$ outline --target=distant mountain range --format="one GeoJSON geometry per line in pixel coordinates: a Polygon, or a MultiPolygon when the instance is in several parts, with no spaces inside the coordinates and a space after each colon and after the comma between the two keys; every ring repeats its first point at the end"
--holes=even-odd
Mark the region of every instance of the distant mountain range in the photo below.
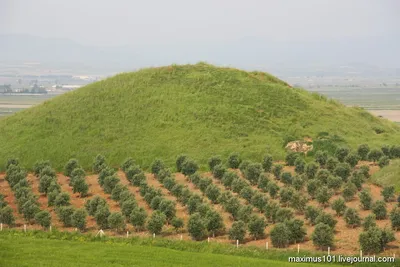
{"type": "Polygon", "coordinates": [[[232,65],[239,68],[256,69],[283,68],[305,68],[319,66],[345,65],[354,62],[390,68],[400,68],[399,37],[354,39],[326,42],[309,41],[305,42],[274,42],[263,39],[250,37],[244,38],[228,43],[182,43],[175,45],[167,44],[137,45],[114,47],[86,46],[67,39],[44,38],[30,35],[11,35],[0,35],[0,62],[11,62],[38,61],[42,63],[70,66],[76,66],[115,71],[130,70],[147,66],[156,66],[177,63],[181,64],[203,61],[221,65],[232,65]]]}

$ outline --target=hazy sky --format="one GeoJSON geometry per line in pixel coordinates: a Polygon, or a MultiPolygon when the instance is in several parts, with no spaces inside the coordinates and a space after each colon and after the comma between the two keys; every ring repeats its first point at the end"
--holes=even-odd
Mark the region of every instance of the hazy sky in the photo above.
{"type": "Polygon", "coordinates": [[[226,42],[251,37],[277,41],[330,40],[340,40],[350,37],[383,37],[400,35],[400,0],[394,0],[245,0],[201,0],[197,1],[187,0],[111,0],[0,0],[0,33],[22,33],[48,37],[67,38],[83,44],[110,45],[149,44],[199,43],[226,42]]]}

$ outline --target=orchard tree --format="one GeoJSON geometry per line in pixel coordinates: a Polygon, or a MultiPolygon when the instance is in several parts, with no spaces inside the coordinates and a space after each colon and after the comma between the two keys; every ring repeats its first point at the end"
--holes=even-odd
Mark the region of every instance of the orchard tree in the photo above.
{"type": "Polygon", "coordinates": [[[220,164],[222,165],[222,161],[221,157],[217,155],[218,156],[214,156],[209,159],[208,164],[210,170],[213,171],[214,167],[220,164]]]}
{"type": "Polygon", "coordinates": [[[327,180],[327,184],[328,188],[329,188],[335,191],[336,192],[341,188],[342,184],[343,181],[341,177],[330,175],[327,180]]]}
{"type": "Polygon", "coordinates": [[[252,162],[249,160],[245,160],[241,162],[238,168],[239,168],[242,174],[244,174],[249,164],[250,165],[252,162]]]}
{"type": "Polygon", "coordinates": [[[98,209],[103,206],[108,206],[107,201],[103,198],[98,195],[96,195],[90,199],[86,201],[85,206],[86,211],[87,211],[90,216],[94,216],[98,209]]]}
{"type": "Polygon", "coordinates": [[[263,174],[262,173],[259,177],[258,181],[257,186],[261,191],[266,192],[268,191],[268,187],[269,179],[267,175],[263,174]]]}
{"type": "Polygon", "coordinates": [[[233,153],[229,155],[227,163],[228,163],[228,167],[234,169],[235,169],[239,168],[239,164],[240,165],[242,161],[241,162],[240,155],[237,153],[233,153]]]}
{"type": "Polygon", "coordinates": [[[64,168],[64,175],[68,177],[71,176],[72,171],[76,168],[79,168],[80,166],[78,162],[78,160],[74,159],[70,159],[67,163],[64,168]]]}
{"type": "Polygon", "coordinates": [[[328,156],[327,152],[325,151],[320,151],[320,150],[316,152],[315,157],[315,161],[321,166],[325,166],[327,162],[328,156]]]}
{"type": "Polygon", "coordinates": [[[274,247],[283,248],[283,247],[287,247],[289,243],[289,237],[290,239],[289,233],[290,233],[288,228],[286,224],[284,223],[278,223],[271,229],[270,234],[271,240],[274,247]]]}
{"type": "Polygon", "coordinates": [[[365,252],[368,253],[379,253],[383,251],[389,242],[394,241],[395,239],[393,232],[388,229],[380,229],[377,227],[371,227],[366,231],[361,233],[359,237],[359,241],[361,249],[365,252]]]}
{"type": "Polygon", "coordinates": [[[259,163],[252,163],[247,166],[247,167],[244,174],[245,174],[245,176],[253,186],[254,185],[258,182],[258,179],[260,175],[263,171],[263,168],[261,164],[259,163]]]}
{"type": "Polygon", "coordinates": [[[203,194],[204,194],[206,190],[209,185],[212,185],[212,179],[208,177],[204,177],[202,178],[201,178],[199,182],[198,187],[203,194]]]}
{"type": "Polygon", "coordinates": [[[300,157],[299,153],[293,152],[289,152],[286,156],[285,160],[287,165],[290,166],[294,166],[296,159],[298,159],[300,157]]]}
{"type": "Polygon", "coordinates": [[[239,242],[243,242],[247,231],[246,228],[246,224],[242,221],[238,220],[240,221],[235,221],[232,225],[231,229],[229,231],[229,239],[232,240],[239,240],[239,242]]]}
{"type": "Polygon", "coordinates": [[[352,175],[350,180],[355,186],[356,184],[357,189],[360,191],[362,189],[362,185],[364,182],[364,177],[362,173],[357,171],[354,171],[352,175]]]}
{"type": "Polygon", "coordinates": [[[333,172],[339,163],[338,159],[334,157],[330,157],[327,159],[326,166],[327,170],[330,170],[328,171],[333,172]]]}
{"type": "Polygon", "coordinates": [[[230,189],[234,180],[239,178],[239,176],[235,173],[231,171],[226,171],[223,176],[222,181],[223,185],[226,187],[230,189]]]}
{"type": "Polygon", "coordinates": [[[250,219],[248,223],[248,230],[251,236],[256,240],[264,237],[265,235],[265,228],[267,224],[266,223],[264,219],[265,218],[258,217],[260,216],[253,215],[250,219]]]}
{"type": "Polygon", "coordinates": [[[55,181],[55,178],[52,177],[47,175],[44,175],[40,177],[39,182],[39,192],[47,195],[48,191],[48,189],[50,186],[51,182],[55,181]]]}
{"type": "Polygon", "coordinates": [[[183,167],[184,162],[188,159],[188,156],[183,154],[182,154],[178,156],[176,160],[176,167],[178,172],[181,172],[183,167]]]}
{"type": "Polygon", "coordinates": [[[322,249],[324,248],[331,247],[333,246],[333,242],[334,238],[333,230],[329,225],[322,223],[318,223],[315,228],[313,234],[312,232],[311,238],[313,242],[314,245],[322,249]]]}
{"type": "Polygon", "coordinates": [[[245,206],[241,206],[237,212],[237,216],[236,214],[235,219],[237,219],[246,222],[244,223],[248,223],[250,219],[251,215],[253,211],[253,207],[250,205],[243,205],[245,206]]]}
{"type": "Polygon", "coordinates": [[[364,218],[362,226],[363,226],[364,231],[366,231],[373,227],[374,227],[378,226],[376,224],[376,218],[375,214],[370,214],[364,218]]]}
{"type": "Polygon", "coordinates": [[[305,172],[305,168],[306,164],[304,160],[300,157],[296,159],[294,163],[295,168],[295,172],[298,174],[303,174],[305,172]]]}
{"type": "Polygon", "coordinates": [[[74,181],[73,188],[73,192],[76,193],[80,193],[80,196],[83,197],[87,195],[89,188],[88,184],[87,184],[85,179],[81,177],[74,181]]]}
{"type": "Polygon", "coordinates": [[[105,157],[104,156],[99,154],[99,155],[96,156],[94,161],[93,164],[93,170],[95,173],[99,173],[107,166],[105,157]]]}
{"type": "Polygon", "coordinates": [[[295,192],[291,198],[290,203],[290,207],[291,207],[297,211],[301,213],[303,213],[305,208],[308,201],[308,199],[303,195],[299,192],[295,192]]]}
{"type": "MultiPolygon", "coordinates": [[[[161,202],[164,199],[160,196],[156,196],[151,200],[150,205],[151,209],[155,210],[159,209],[159,206],[161,202]]],[[[135,201],[135,205],[132,205],[132,208],[129,212],[128,210],[129,215],[130,213],[137,204],[136,203],[135,201]]]]}
{"type": "Polygon", "coordinates": [[[192,214],[196,212],[199,205],[202,204],[203,200],[202,199],[199,195],[195,194],[193,194],[189,199],[187,205],[188,210],[189,214],[192,214]]]}
{"type": "Polygon", "coordinates": [[[316,198],[318,202],[324,206],[326,206],[329,202],[329,201],[332,196],[332,192],[325,186],[321,186],[317,191],[316,198]]]}
{"type": "Polygon", "coordinates": [[[104,180],[103,189],[105,193],[110,194],[112,193],[112,191],[115,187],[120,181],[119,177],[117,175],[113,175],[111,176],[107,176],[104,180]]]}
{"type": "Polygon", "coordinates": [[[370,169],[368,165],[362,165],[361,167],[360,165],[359,172],[361,173],[365,176],[363,177],[367,179],[371,176],[370,175],[369,173],[370,169]]]}
{"type": "Polygon", "coordinates": [[[49,212],[44,210],[35,214],[35,221],[44,228],[48,228],[51,224],[51,216],[49,212]]]}
{"type": "Polygon", "coordinates": [[[222,163],[220,163],[216,165],[211,169],[212,171],[213,176],[217,179],[220,180],[224,177],[225,172],[227,172],[227,170],[222,163]]]}
{"type": "Polygon", "coordinates": [[[185,176],[189,176],[195,173],[199,168],[198,164],[193,160],[192,159],[188,159],[184,161],[182,165],[182,172],[185,176]]]}
{"type": "Polygon", "coordinates": [[[37,178],[40,174],[43,168],[47,167],[51,167],[50,161],[48,160],[42,160],[35,162],[35,163],[33,167],[33,170],[36,177],[37,175],[37,178]]]}
{"type": "Polygon", "coordinates": [[[344,162],[345,157],[350,153],[348,152],[350,152],[348,148],[345,147],[341,147],[336,150],[336,157],[338,158],[339,162],[344,162]]]}
{"type": "Polygon", "coordinates": [[[233,180],[232,184],[231,188],[232,186],[232,191],[236,193],[240,193],[240,192],[244,187],[248,186],[248,184],[244,179],[240,178],[235,178],[237,179],[233,180]]]}
{"type": "Polygon", "coordinates": [[[337,225],[337,220],[333,218],[333,216],[331,214],[323,212],[321,212],[318,216],[315,221],[316,224],[322,223],[326,224],[333,229],[335,229],[336,223],[337,225]]]}
{"type": "Polygon", "coordinates": [[[307,192],[313,200],[315,198],[318,188],[322,187],[321,186],[321,183],[318,181],[314,179],[307,181],[307,192]]]}
{"type": "Polygon", "coordinates": [[[397,231],[400,229],[400,208],[398,207],[394,207],[390,213],[390,221],[391,219],[392,228],[397,231]]]}
{"type": "Polygon", "coordinates": [[[282,187],[279,193],[280,195],[280,201],[283,205],[287,205],[291,200],[291,199],[295,192],[293,188],[289,187],[288,188],[284,187],[283,189],[282,187]]]}
{"type": "Polygon", "coordinates": [[[232,214],[233,218],[236,218],[238,214],[239,209],[241,205],[240,201],[235,197],[231,197],[224,206],[225,210],[230,213],[232,214]]]}
{"type": "Polygon", "coordinates": [[[58,207],[65,206],[69,206],[70,204],[70,196],[67,192],[63,192],[59,194],[58,195],[55,200],[55,206],[58,207]]]}
{"type": "Polygon", "coordinates": [[[295,176],[294,178],[293,176],[292,184],[294,188],[298,191],[299,191],[303,188],[305,181],[301,176],[295,176]]]}
{"type": "Polygon", "coordinates": [[[118,232],[124,230],[126,225],[125,223],[125,219],[121,212],[114,212],[110,214],[107,219],[108,225],[111,228],[118,232]]]}
{"type": "Polygon", "coordinates": [[[159,234],[161,233],[163,226],[166,222],[166,218],[165,214],[157,210],[153,212],[147,224],[147,228],[150,233],[159,234]]]}
{"type": "Polygon", "coordinates": [[[306,165],[305,173],[308,179],[313,179],[318,171],[318,165],[313,162],[310,163],[306,165]]]}
{"type": "Polygon", "coordinates": [[[339,163],[335,169],[334,171],[334,175],[341,177],[343,180],[344,181],[346,182],[349,176],[350,176],[351,168],[349,164],[347,163],[339,163]]]}
{"type": "Polygon", "coordinates": [[[361,219],[356,209],[352,208],[347,208],[344,214],[344,219],[347,225],[353,228],[359,226],[361,223],[361,219]]]}
{"type": "Polygon", "coordinates": [[[390,158],[387,156],[383,156],[379,158],[378,164],[380,168],[382,168],[388,165],[389,165],[390,161],[390,158]]]}
{"type": "Polygon", "coordinates": [[[255,191],[249,186],[244,187],[240,192],[239,195],[249,203],[251,202],[251,199],[255,193],[255,191]]]}
{"type": "Polygon", "coordinates": [[[372,149],[368,154],[368,158],[370,161],[377,162],[383,155],[382,151],[378,149],[372,149]]]}
{"type": "Polygon", "coordinates": [[[170,222],[176,215],[176,204],[174,201],[165,199],[163,200],[162,200],[159,206],[159,210],[165,214],[167,222],[170,222]]]}
{"type": "Polygon", "coordinates": [[[392,184],[391,186],[385,186],[381,192],[381,194],[383,197],[385,202],[389,202],[393,200],[394,198],[395,188],[392,184]]]}
{"type": "Polygon", "coordinates": [[[135,227],[136,230],[140,230],[144,228],[146,222],[147,216],[147,214],[143,207],[135,207],[132,211],[130,215],[130,220],[131,224],[135,227]]]}
{"type": "Polygon", "coordinates": [[[62,206],[57,209],[57,214],[60,220],[66,228],[72,226],[72,215],[74,212],[75,211],[73,207],[71,206],[62,206]]]}
{"type": "Polygon", "coordinates": [[[224,222],[223,224],[223,219],[220,213],[214,210],[211,210],[206,213],[206,227],[208,232],[211,233],[214,237],[216,233],[218,233],[224,231],[225,227],[224,222]]]}
{"type": "Polygon", "coordinates": [[[283,184],[284,183],[286,185],[290,185],[292,184],[292,180],[293,178],[290,172],[283,172],[281,176],[281,180],[283,184]]]}
{"type": "Polygon", "coordinates": [[[10,226],[13,226],[15,222],[15,218],[13,214],[13,209],[9,206],[5,206],[0,209],[0,222],[6,224],[10,226]]]}
{"type": "Polygon", "coordinates": [[[128,159],[127,157],[121,165],[121,169],[124,170],[122,171],[126,173],[129,167],[133,166],[135,163],[134,159],[132,157],[128,157],[128,159]]]}
{"type": "Polygon", "coordinates": [[[339,216],[343,215],[347,207],[346,206],[345,202],[343,198],[338,198],[332,202],[331,208],[335,211],[337,216],[339,216]]]}
{"type": "Polygon", "coordinates": [[[305,226],[304,228],[304,223],[302,220],[296,219],[289,219],[291,220],[287,220],[284,222],[287,227],[289,231],[289,243],[296,243],[304,241],[304,239],[307,233],[305,226]]]}
{"type": "Polygon", "coordinates": [[[363,189],[359,194],[359,195],[361,206],[364,210],[370,210],[372,206],[372,196],[369,190],[365,189],[363,189]]]}
{"type": "Polygon", "coordinates": [[[377,220],[381,220],[386,219],[387,215],[386,203],[384,201],[378,200],[373,204],[372,208],[372,212],[375,214],[377,220]]]}
{"type": "Polygon", "coordinates": [[[282,172],[283,166],[284,165],[279,164],[275,164],[277,165],[274,165],[272,169],[272,173],[274,174],[275,178],[279,180],[282,172]]]}
{"type": "Polygon", "coordinates": [[[347,163],[353,168],[355,167],[360,159],[358,155],[354,153],[350,153],[345,157],[344,161],[347,163]]]}
{"type": "Polygon", "coordinates": [[[158,175],[160,171],[164,169],[165,167],[165,166],[164,162],[160,159],[155,159],[152,164],[151,167],[151,171],[154,175],[158,175]]]}
{"type": "Polygon", "coordinates": [[[252,196],[251,200],[251,204],[255,207],[261,212],[264,212],[267,204],[268,203],[268,199],[264,194],[257,192],[252,196]]]}
{"type": "Polygon", "coordinates": [[[265,155],[262,162],[262,166],[265,172],[271,172],[273,163],[273,158],[272,156],[268,154],[269,155],[265,155]]]}
{"type": "Polygon", "coordinates": [[[305,208],[305,217],[307,221],[308,219],[312,226],[313,224],[314,226],[317,217],[321,214],[322,210],[319,208],[310,205],[305,208]]]}
{"type": "Polygon", "coordinates": [[[72,226],[77,228],[82,231],[85,230],[86,226],[86,222],[87,212],[83,209],[76,209],[73,213],[71,217],[72,226]]]}
{"type": "Polygon", "coordinates": [[[276,212],[276,221],[279,222],[283,222],[290,219],[294,216],[293,210],[289,208],[279,208],[276,212]]]}
{"type": "Polygon", "coordinates": [[[317,180],[321,182],[321,184],[327,184],[327,181],[329,177],[332,174],[326,169],[321,169],[317,172],[316,176],[317,180]]]}
{"type": "Polygon", "coordinates": [[[177,232],[184,227],[184,222],[182,218],[175,217],[171,220],[171,224],[174,228],[176,232],[177,232]]]}
{"type": "Polygon", "coordinates": [[[270,221],[273,223],[277,222],[276,221],[276,214],[277,212],[280,208],[279,204],[273,201],[271,201],[266,205],[265,212],[265,217],[270,221]]]}
{"type": "Polygon", "coordinates": [[[357,191],[357,187],[351,182],[347,182],[344,187],[342,194],[343,198],[347,201],[352,201],[357,191]]]}
{"type": "Polygon", "coordinates": [[[98,207],[96,212],[94,216],[97,224],[101,229],[106,229],[109,227],[108,222],[108,218],[110,215],[111,214],[109,210],[108,206],[102,206],[98,207]]]}
{"type": "Polygon", "coordinates": [[[276,198],[277,195],[279,191],[279,187],[276,183],[271,181],[270,183],[269,181],[268,188],[268,192],[271,197],[272,198],[276,198]]]}
{"type": "Polygon", "coordinates": [[[359,145],[359,146],[357,150],[358,156],[359,156],[361,160],[367,160],[368,153],[370,152],[370,148],[369,148],[368,144],[363,144],[359,145]]]}
{"type": "Polygon", "coordinates": [[[111,193],[111,198],[116,201],[120,201],[120,199],[122,192],[127,191],[129,192],[128,187],[125,185],[123,185],[119,183],[120,184],[117,184],[114,188],[111,193]]]}

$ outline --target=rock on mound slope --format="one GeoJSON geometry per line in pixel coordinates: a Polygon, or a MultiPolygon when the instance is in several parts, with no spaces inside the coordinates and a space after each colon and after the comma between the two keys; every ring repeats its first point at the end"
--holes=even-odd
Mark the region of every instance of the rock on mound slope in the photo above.
{"type": "Polygon", "coordinates": [[[123,73],[52,99],[42,104],[0,120],[0,159],[3,163],[6,158],[13,156],[18,157],[30,167],[36,160],[51,159],[52,165],[59,169],[72,157],[78,158],[83,166],[90,170],[92,159],[99,153],[104,154],[112,165],[117,166],[125,157],[132,156],[145,168],[156,158],[161,158],[172,165],[176,156],[181,153],[185,153],[202,163],[215,154],[226,156],[233,151],[239,151],[246,158],[259,161],[264,153],[268,152],[279,158],[285,154],[284,144],[291,140],[301,139],[305,136],[313,137],[323,131],[340,136],[351,146],[366,142],[373,146],[382,143],[399,143],[400,135],[399,127],[385,120],[377,118],[360,109],[349,108],[316,94],[312,94],[300,89],[290,88],[286,83],[275,78],[268,74],[259,72],[247,72],[235,69],[217,67],[202,63],[194,65],[175,65],[158,68],[150,68],[131,73],[123,73]],[[380,129],[384,132],[378,135],[374,129],[380,129]]]}

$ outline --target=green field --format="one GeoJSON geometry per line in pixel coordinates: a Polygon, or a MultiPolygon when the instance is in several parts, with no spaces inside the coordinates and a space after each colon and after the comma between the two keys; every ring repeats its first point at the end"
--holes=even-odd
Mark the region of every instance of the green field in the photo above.
{"type": "Polygon", "coordinates": [[[367,143],[372,147],[379,147],[384,143],[391,145],[400,143],[400,127],[386,120],[380,119],[359,108],[348,108],[337,102],[317,94],[294,88],[266,73],[244,71],[199,63],[195,65],[175,65],[166,67],[145,69],[131,73],[124,73],[59,96],[36,106],[0,120],[0,162],[12,156],[18,157],[30,167],[39,159],[50,159],[54,167],[60,171],[69,158],[78,158],[85,169],[90,169],[94,157],[100,153],[105,155],[112,166],[118,166],[126,157],[133,156],[142,167],[147,168],[155,158],[162,158],[168,165],[173,166],[177,154],[186,153],[204,166],[209,158],[216,153],[226,158],[233,151],[241,152],[242,158],[259,161],[265,153],[270,153],[277,159],[282,159],[285,154],[284,146],[287,142],[308,136],[315,138],[322,132],[328,133],[335,139],[353,148],[362,143],[367,143]]]}
{"type": "MultiPolygon", "coordinates": [[[[0,232],[0,266],[98,266],[217,266],[276,266],[281,267],[294,266],[295,264],[288,262],[288,254],[283,252],[278,253],[271,251],[269,260],[269,252],[262,253],[246,249],[241,253],[242,248],[230,250],[225,247],[216,245],[214,252],[200,251],[192,251],[200,248],[211,251],[207,246],[214,247],[205,243],[201,244],[191,245],[192,242],[184,241],[183,245],[176,241],[171,241],[169,247],[178,247],[178,249],[172,249],[164,247],[166,241],[155,242],[151,239],[132,239],[131,243],[113,239],[102,241],[98,238],[88,242],[84,236],[67,234],[59,237],[43,234],[24,234],[20,232],[11,231],[0,232]],[[225,255],[228,250],[230,254],[239,254],[237,255],[225,255]],[[138,244],[142,241],[148,245],[138,244]]],[[[296,265],[307,267],[340,266],[332,264],[324,264],[308,263],[300,264],[296,263],[296,265]]],[[[356,266],[393,266],[390,264],[377,264],[363,263],[356,266]]],[[[297,255],[291,252],[291,256],[297,255]]]]}

